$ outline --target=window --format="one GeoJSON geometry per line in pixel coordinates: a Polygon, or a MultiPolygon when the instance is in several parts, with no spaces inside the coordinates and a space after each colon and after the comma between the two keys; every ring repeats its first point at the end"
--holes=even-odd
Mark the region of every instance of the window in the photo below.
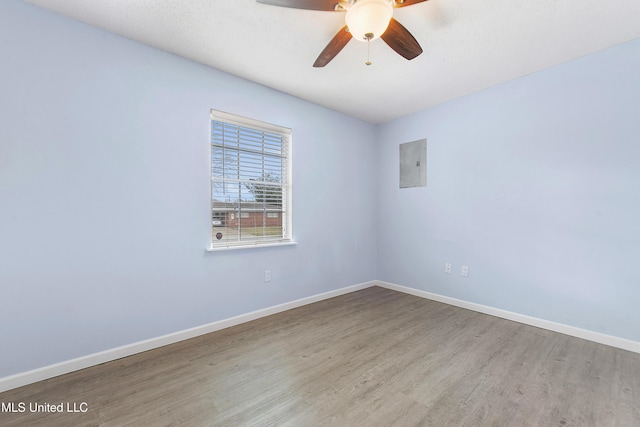
{"type": "Polygon", "coordinates": [[[213,110],[211,114],[211,205],[212,227],[212,249],[286,243],[291,242],[291,130],[289,129],[213,110]]]}

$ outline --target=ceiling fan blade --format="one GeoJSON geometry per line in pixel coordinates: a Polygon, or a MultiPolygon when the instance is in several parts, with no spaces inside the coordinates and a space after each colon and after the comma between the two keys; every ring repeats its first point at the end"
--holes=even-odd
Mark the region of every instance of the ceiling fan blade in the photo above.
{"type": "Polygon", "coordinates": [[[299,9],[303,9],[325,11],[335,11],[339,0],[257,0],[258,4],[259,3],[276,6],[294,8],[299,9]]]}
{"type": "Polygon", "coordinates": [[[410,32],[395,19],[392,17],[387,29],[380,37],[396,52],[408,60],[413,59],[421,54],[423,51],[420,45],[410,32]]]}
{"type": "Polygon", "coordinates": [[[394,7],[401,7],[410,6],[414,4],[421,3],[426,1],[428,0],[395,0],[394,3],[394,7]]]}
{"type": "Polygon", "coordinates": [[[314,68],[323,67],[329,63],[346,45],[350,41],[352,37],[351,33],[348,31],[348,27],[344,26],[333,38],[324,49],[320,54],[313,65],[314,68]]]}

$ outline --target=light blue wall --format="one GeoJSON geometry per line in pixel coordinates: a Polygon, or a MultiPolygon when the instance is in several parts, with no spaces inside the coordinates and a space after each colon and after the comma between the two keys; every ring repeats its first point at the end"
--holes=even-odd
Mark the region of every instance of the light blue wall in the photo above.
{"type": "Polygon", "coordinates": [[[636,40],[384,124],[379,129],[379,206],[378,277],[382,280],[485,305],[629,339],[640,341],[640,269],[637,264],[640,257],[640,40],[636,40]],[[428,138],[428,183],[426,188],[398,189],[398,144],[423,138],[428,138]],[[470,277],[466,279],[459,276],[461,264],[470,266],[470,277]],[[444,274],[444,262],[453,262],[454,275],[444,274]]]}
{"type": "Polygon", "coordinates": [[[0,377],[18,373],[335,289],[376,279],[375,217],[367,214],[376,208],[374,126],[266,88],[67,19],[16,0],[0,2],[0,285],[0,377]],[[219,253],[204,253],[209,244],[209,110],[213,108],[293,128],[294,236],[299,246],[219,253]],[[263,270],[272,270],[272,283],[263,283],[263,270]],[[346,212],[360,212],[355,223],[346,212]]]}

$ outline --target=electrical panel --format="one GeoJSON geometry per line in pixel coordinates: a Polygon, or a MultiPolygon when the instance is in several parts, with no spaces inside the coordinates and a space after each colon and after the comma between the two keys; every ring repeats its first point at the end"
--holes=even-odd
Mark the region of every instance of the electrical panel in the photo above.
{"type": "Polygon", "coordinates": [[[426,155],[426,139],[422,139],[416,141],[400,144],[399,148],[400,170],[400,188],[421,187],[426,187],[426,174],[427,170],[426,155]]]}

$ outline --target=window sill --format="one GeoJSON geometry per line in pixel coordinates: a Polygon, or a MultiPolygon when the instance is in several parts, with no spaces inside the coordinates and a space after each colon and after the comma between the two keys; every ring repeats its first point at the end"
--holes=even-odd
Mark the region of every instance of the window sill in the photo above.
{"type": "Polygon", "coordinates": [[[205,252],[213,252],[233,250],[254,249],[265,248],[270,247],[293,246],[297,245],[298,243],[294,241],[287,241],[285,242],[262,243],[247,245],[241,245],[219,246],[213,246],[205,250],[205,252]]]}

